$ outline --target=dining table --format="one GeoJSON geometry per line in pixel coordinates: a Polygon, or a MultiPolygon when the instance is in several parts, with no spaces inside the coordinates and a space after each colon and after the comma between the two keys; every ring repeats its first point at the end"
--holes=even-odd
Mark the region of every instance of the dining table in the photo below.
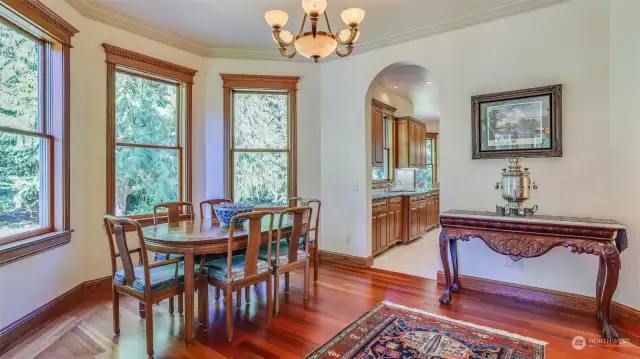
{"type": "MultiPolygon", "coordinates": [[[[194,336],[194,323],[195,259],[196,255],[228,253],[229,228],[222,225],[212,218],[197,218],[173,223],[165,223],[144,227],[142,231],[147,249],[153,252],[171,254],[184,254],[184,293],[185,341],[188,347],[193,344],[194,336]]],[[[235,226],[232,241],[232,250],[240,250],[247,247],[248,239],[248,222],[235,226]]],[[[276,241],[280,239],[289,237],[293,222],[293,216],[287,215],[282,219],[281,238],[277,238],[278,223],[281,215],[276,213],[273,218],[272,241],[276,241]]],[[[262,243],[266,244],[269,240],[269,216],[264,216],[261,224],[262,236],[262,243]]],[[[202,320],[206,320],[208,316],[204,312],[204,318],[198,318],[203,325],[202,320]]]]}

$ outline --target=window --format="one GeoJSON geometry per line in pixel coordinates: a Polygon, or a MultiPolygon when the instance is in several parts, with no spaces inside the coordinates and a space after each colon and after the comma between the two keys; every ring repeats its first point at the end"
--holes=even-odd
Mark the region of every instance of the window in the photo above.
{"type": "Polygon", "coordinates": [[[78,31],[38,2],[7,0],[0,4],[0,244],[5,250],[0,257],[0,265],[67,243],[70,239],[68,175],[69,151],[68,144],[69,102],[69,49],[71,37],[78,31]],[[13,242],[30,239],[25,245],[14,246],[13,242]],[[28,9],[23,6],[25,2],[29,3],[28,9]]]}
{"type": "Polygon", "coordinates": [[[393,165],[391,161],[393,157],[393,117],[385,115],[383,117],[383,161],[384,165],[381,167],[373,167],[372,180],[376,181],[380,181],[391,180],[393,176],[392,169],[393,171],[393,165]]]}
{"type": "Polygon", "coordinates": [[[281,76],[226,75],[222,74],[225,90],[225,122],[227,157],[227,194],[235,202],[247,203],[262,208],[273,208],[286,207],[289,197],[295,196],[296,181],[296,138],[295,134],[296,122],[296,86],[298,78],[281,76]]]}
{"type": "Polygon", "coordinates": [[[190,146],[191,83],[195,71],[138,54],[103,43],[107,53],[109,122],[108,155],[108,212],[119,216],[150,217],[154,205],[164,202],[184,200],[191,201],[190,180],[190,155],[187,150],[190,146]],[[176,75],[168,71],[179,69],[176,75]]]}
{"type": "Polygon", "coordinates": [[[438,143],[437,139],[438,135],[437,133],[427,133],[425,145],[426,145],[426,169],[416,170],[416,183],[419,188],[431,188],[437,181],[437,149],[438,143]]]}

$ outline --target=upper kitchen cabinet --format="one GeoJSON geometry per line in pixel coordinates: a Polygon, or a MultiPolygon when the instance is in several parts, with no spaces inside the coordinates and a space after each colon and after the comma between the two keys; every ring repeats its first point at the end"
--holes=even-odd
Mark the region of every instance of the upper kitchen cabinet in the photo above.
{"type": "Polygon", "coordinates": [[[372,167],[384,167],[385,148],[389,147],[388,133],[385,129],[385,117],[394,115],[396,108],[395,108],[375,99],[372,99],[371,116],[371,120],[372,152],[372,167]]]}
{"type": "Polygon", "coordinates": [[[423,123],[411,117],[402,117],[396,119],[396,159],[395,168],[426,168],[427,162],[425,139],[426,139],[426,125],[423,123]]]}

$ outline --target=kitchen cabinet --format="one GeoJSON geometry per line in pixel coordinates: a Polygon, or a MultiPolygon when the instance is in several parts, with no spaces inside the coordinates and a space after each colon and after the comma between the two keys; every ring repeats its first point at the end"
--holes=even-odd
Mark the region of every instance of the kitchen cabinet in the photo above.
{"type": "Polygon", "coordinates": [[[393,116],[396,110],[395,108],[372,98],[371,115],[371,133],[372,165],[374,167],[380,167],[384,166],[384,157],[385,137],[384,116],[393,116]]]}
{"type": "Polygon", "coordinates": [[[402,197],[393,197],[395,198],[374,200],[372,203],[372,255],[376,255],[381,253],[392,247],[402,240],[402,197]]]}
{"type": "Polygon", "coordinates": [[[438,190],[430,193],[407,196],[404,202],[405,213],[407,213],[407,220],[405,221],[406,235],[403,236],[402,241],[407,243],[421,236],[430,230],[439,226],[439,195],[438,190]]]}
{"type": "Polygon", "coordinates": [[[396,127],[395,168],[426,168],[426,125],[423,123],[411,117],[402,117],[396,119],[395,124],[396,127]]]}

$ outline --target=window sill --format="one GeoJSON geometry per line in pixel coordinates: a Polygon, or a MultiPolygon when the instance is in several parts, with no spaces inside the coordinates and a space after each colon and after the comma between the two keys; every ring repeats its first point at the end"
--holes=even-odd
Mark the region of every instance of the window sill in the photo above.
{"type": "Polygon", "coordinates": [[[9,243],[0,245],[0,267],[19,260],[65,245],[70,242],[73,230],[67,230],[48,233],[9,243]]]}

